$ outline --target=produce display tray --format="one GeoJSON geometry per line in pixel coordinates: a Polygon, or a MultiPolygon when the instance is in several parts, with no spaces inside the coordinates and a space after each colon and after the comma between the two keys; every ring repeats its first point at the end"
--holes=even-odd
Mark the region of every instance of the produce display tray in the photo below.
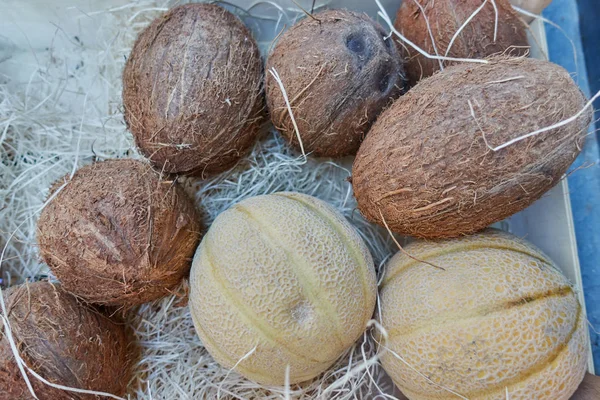
{"type": "MultiPolygon", "coordinates": [[[[554,260],[566,276],[576,287],[579,300],[585,312],[586,304],[580,263],[571,204],[569,184],[565,176],[559,184],[533,205],[503,222],[505,229],[534,243],[554,260]]],[[[531,33],[541,49],[532,44],[532,56],[541,58],[548,55],[548,45],[544,23],[540,20],[536,20],[531,25],[531,33]]],[[[594,373],[594,360],[591,351],[588,366],[589,373],[594,373]]]]}
{"type": "MultiPolygon", "coordinates": [[[[93,0],[82,2],[82,8],[72,6],[76,2],[66,0],[52,1],[34,0],[26,2],[14,0],[5,0],[3,7],[11,12],[0,12],[0,24],[4,27],[0,37],[0,62],[0,72],[14,82],[21,82],[23,88],[27,88],[27,81],[38,60],[51,58],[54,39],[57,31],[79,32],[75,40],[85,43],[93,41],[99,28],[90,13],[90,20],[71,17],[75,15],[81,16],[92,10],[101,10],[110,7],[127,7],[128,0],[93,0]]],[[[526,239],[536,245],[554,260],[574,286],[585,312],[585,299],[568,184],[566,177],[541,199],[523,211],[500,223],[495,226],[526,239]]],[[[253,31],[263,52],[267,52],[273,40],[284,28],[292,25],[302,14],[297,12],[296,2],[309,10],[313,5],[313,0],[289,0],[278,2],[288,4],[290,9],[273,7],[268,1],[228,0],[224,5],[231,10],[250,9],[254,15],[260,14],[264,19],[244,18],[244,13],[238,13],[253,31]]],[[[377,13],[379,9],[374,0],[319,0],[314,2],[314,8],[346,8],[365,12],[383,24],[377,13]]],[[[544,26],[540,20],[531,24],[532,57],[547,57],[548,48],[544,26]]],[[[388,14],[394,16],[400,4],[400,0],[380,0],[388,14]]],[[[155,10],[164,9],[169,2],[157,2],[155,10]]],[[[588,371],[594,373],[593,359],[590,354],[588,371]]],[[[125,155],[127,150],[125,142],[118,144],[125,155]]],[[[0,232],[6,232],[5,227],[0,225],[0,232]]],[[[346,161],[342,164],[348,167],[350,162],[346,161]]]]}

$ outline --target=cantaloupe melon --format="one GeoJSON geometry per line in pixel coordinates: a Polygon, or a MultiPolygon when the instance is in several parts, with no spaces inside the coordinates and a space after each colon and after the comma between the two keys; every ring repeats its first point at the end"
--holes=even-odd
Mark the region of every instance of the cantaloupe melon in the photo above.
{"type": "MultiPolygon", "coordinates": [[[[541,14],[544,9],[550,4],[552,0],[510,0],[511,4],[533,14],[541,14]]],[[[534,18],[520,13],[517,14],[527,22],[531,22],[534,18]]]]}
{"type": "Polygon", "coordinates": [[[225,368],[233,368],[246,377],[262,384],[283,385],[289,365],[289,380],[292,384],[311,379],[330,367],[364,332],[374,310],[376,295],[375,273],[372,258],[366,246],[358,234],[339,212],[321,200],[296,193],[278,193],[244,200],[218,216],[201,243],[193,261],[190,282],[190,308],[196,330],[211,355],[225,368]]]}
{"type": "Polygon", "coordinates": [[[589,349],[585,316],[571,285],[548,257],[526,242],[501,231],[489,230],[473,236],[437,242],[416,242],[404,248],[408,253],[422,261],[428,261],[446,270],[440,270],[399,253],[389,262],[381,291],[381,320],[389,336],[384,341],[383,367],[406,396],[412,400],[457,399],[456,393],[471,400],[505,400],[507,388],[510,400],[567,400],[574,393],[584,376],[589,349]]]}

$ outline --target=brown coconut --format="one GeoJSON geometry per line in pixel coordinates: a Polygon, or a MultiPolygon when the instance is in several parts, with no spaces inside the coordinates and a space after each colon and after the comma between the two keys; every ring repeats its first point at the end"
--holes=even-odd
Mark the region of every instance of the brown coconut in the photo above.
{"type": "MultiPolygon", "coordinates": [[[[496,24],[496,15],[494,6],[490,0],[466,26],[457,37],[449,51],[448,47],[454,35],[464,23],[482,4],[485,0],[405,0],[398,11],[394,25],[404,36],[429,54],[444,56],[459,58],[483,58],[496,54],[523,55],[529,50],[525,27],[526,26],[513,9],[509,0],[494,0],[498,11],[497,35],[494,41],[494,31],[496,24]],[[436,48],[432,44],[432,37],[436,48]]],[[[446,66],[450,63],[427,58],[419,53],[407,44],[398,46],[405,61],[405,70],[411,86],[421,79],[428,77],[440,69],[440,64],[446,66]]]]}
{"type": "MultiPolygon", "coordinates": [[[[304,150],[318,156],[339,157],[355,153],[371,124],[382,109],[392,99],[400,95],[404,82],[402,65],[396,49],[391,40],[386,38],[387,32],[378,24],[364,14],[343,10],[330,10],[314,14],[312,18],[305,18],[282,35],[268,58],[267,70],[275,69],[281,79],[290,102],[294,118],[298,126],[304,150]]],[[[273,124],[290,143],[300,150],[299,142],[280,87],[271,73],[266,73],[266,88],[267,102],[273,124]]]]}
{"type": "MultiPolygon", "coordinates": [[[[83,305],[73,296],[65,292],[60,286],[45,282],[36,282],[13,287],[5,291],[3,295],[13,339],[26,365],[49,382],[73,388],[104,392],[120,396],[124,395],[132,375],[132,365],[136,355],[133,338],[119,319],[106,317],[101,311],[83,305]]],[[[3,325],[0,340],[0,400],[28,400],[32,398],[15,360],[3,325]]],[[[28,372],[28,377],[38,398],[42,400],[89,400],[108,398],[56,389],[43,383],[28,372]]]]}
{"type": "Polygon", "coordinates": [[[587,373],[582,383],[576,392],[570,400],[589,400],[600,399],[600,377],[587,373]]]}
{"type": "MultiPolygon", "coordinates": [[[[193,255],[200,239],[202,227],[193,203],[176,182],[162,180],[160,175],[143,161],[124,159],[101,162],[81,168],[43,210],[39,219],[37,236],[42,257],[67,291],[93,303],[128,307],[150,301],[170,293],[188,273],[193,255]]],[[[60,179],[54,189],[64,183],[60,179]]]]}
{"type": "Polygon", "coordinates": [[[203,175],[221,172],[233,166],[249,149],[255,141],[264,113],[263,78],[262,62],[258,48],[250,32],[238,18],[223,8],[210,4],[188,4],[174,8],[154,21],[140,34],[126,63],[123,75],[123,98],[125,119],[141,152],[159,169],[171,173],[203,175]]]}
{"type": "Polygon", "coordinates": [[[553,63],[532,59],[495,59],[488,64],[462,64],[451,67],[421,82],[384,112],[369,132],[358,153],[353,168],[352,183],[360,211],[370,221],[383,224],[383,220],[397,233],[427,238],[451,237],[472,233],[524,209],[557,184],[580,151],[592,114],[588,111],[575,121],[562,127],[533,136],[497,151],[489,149],[541,128],[550,126],[576,114],[585,106],[585,98],[566,70],[553,63]]]}

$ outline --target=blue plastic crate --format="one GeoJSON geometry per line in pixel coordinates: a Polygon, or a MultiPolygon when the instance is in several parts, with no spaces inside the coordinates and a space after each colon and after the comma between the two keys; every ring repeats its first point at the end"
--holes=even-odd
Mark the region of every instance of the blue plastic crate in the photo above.
{"type": "MultiPolygon", "coordinates": [[[[600,153],[598,137],[595,127],[591,127],[587,141],[583,151],[571,169],[578,170],[569,176],[570,194],[574,218],[587,309],[596,369],[600,369],[600,328],[600,233],[597,229],[600,225],[600,153]]],[[[580,28],[580,12],[577,0],[554,0],[544,12],[544,16],[559,25],[564,32],[550,25],[546,26],[550,60],[564,67],[573,74],[574,78],[588,97],[593,94],[590,89],[590,76],[595,77],[593,82],[594,92],[598,90],[599,82],[597,78],[600,74],[600,46],[596,44],[600,39],[600,28],[596,19],[592,23],[584,25],[584,37],[580,28]],[[588,57],[588,65],[595,67],[588,76],[586,57],[588,57]],[[572,45],[566,36],[573,41],[577,54],[575,58],[572,45]]],[[[597,0],[580,0],[581,13],[588,18],[600,14],[600,5],[597,0]]],[[[596,117],[600,117],[597,112],[596,117]]]]}

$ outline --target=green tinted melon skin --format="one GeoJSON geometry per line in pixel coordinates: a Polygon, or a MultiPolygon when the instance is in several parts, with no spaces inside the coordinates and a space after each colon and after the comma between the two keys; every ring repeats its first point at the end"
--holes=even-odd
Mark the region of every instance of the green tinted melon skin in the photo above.
{"type": "Polygon", "coordinates": [[[374,310],[377,288],[372,258],[365,244],[351,225],[331,206],[310,196],[293,193],[278,193],[273,195],[259,196],[242,201],[217,217],[197,251],[193,263],[190,281],[190,307],[196,331],[213,357],[225,368],[232,368],[251,380],[268,385],[283,385],[285,380],[286,366],[290,365],[290,384],[311,379],[327,369],[363,334],[374,310]]]}

